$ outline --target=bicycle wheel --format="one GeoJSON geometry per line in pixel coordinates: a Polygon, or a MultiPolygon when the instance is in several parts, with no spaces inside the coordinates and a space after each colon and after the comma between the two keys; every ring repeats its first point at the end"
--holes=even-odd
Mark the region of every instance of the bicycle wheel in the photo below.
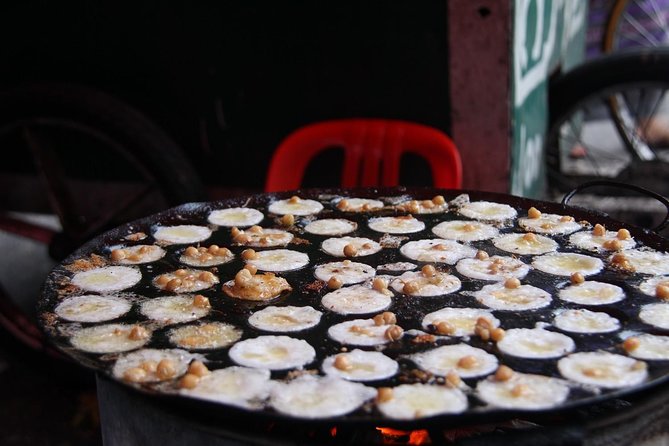
{"type": "Polygon", "coordinates": [[[602,40],[602,52],[610,53],[615,51],[663,46],[669,44],[669,3],[665,0],[616,0],[609,15],[602,40]]]}
{"type": "MultiPolygon", "coordinates": [[[[608,179],[637,185],[669,196],[669,187],[663,180],[669,172],[669,96],[665,94],[669,88],[669,51],[657,49],[640,52],[611,54],[585,63],[549,84],[549,128],[546,141],[546,158],[549,192],[552,198],[556,198],[584,182],[599,179],[608,179]]],[[[622,200],[619,192],[608,192],[619,199],[610,205],[614,207],[632,206],[622,200]]],[[[656,212],[643,207],[637,211],[656,212]]]]}
{"type": "Polygon", "coordinates": [[[0,92],[0,145],[5,162],[0,164],[0,185],[4,191],[0,199],[0,239],[11,252],[13,258],[0,272],[0,281],[5,291],[0,297],[8,302],[0,307],[0,326],[34,350],[41,342],[40,333],[32,328],[34,305],[41,282],[53,260],[59,260],[93,236],[131,220],[186,202],[201,201],[206,198],[204,187],[191,163],[174,141],[144,115],[125,103],[99,90],[77,85],[41,84],[25,86],[0,92]],[[25,220],[35,213],[39,214],[37,219],[25,220]]]}

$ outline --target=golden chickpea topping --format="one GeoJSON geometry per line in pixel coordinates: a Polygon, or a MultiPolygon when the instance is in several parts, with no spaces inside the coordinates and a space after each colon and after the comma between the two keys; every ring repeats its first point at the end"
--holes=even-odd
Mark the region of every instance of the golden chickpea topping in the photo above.
{"type": "Polygon", "coordinates": [[[234,281],[236,285],[242,286],[249,283],[252,279],[252,275],[253,275],[248,269],[244,268],[243,267],[235,276],[235,277],[234,281]]]}
{"type": "Polygon", "coordinates": [[[150,251],[150,247],[148,246],[141,246],[138,250],[139,253],[142,254],[146,254],[150,251]]]}
{"type": "Polygon", "coordinates": [[[468,224],[463,225],[462,229],[467,232],[471,232],[475,230],[476,230],[476,226],[470,223],[466,223],[468,224]]]}
{"type": "Polygon", "coordinates": [[[210,372],[206,365],[203,362],[196,360],[190,363],[188,370],[188,373],[195,375],[198,377],[202,377],[208,375],[210,372]]]}
{"type": "Polygon", "coordinates": [[[205,282],[211,282],[215,281],[216,278],[214,274],[208,271],[204,271],[198,274],[198,280],[205,282]]]}
{"type": "Polygon", "coordinates": [[[514,371],[509,367],[505,365],[500,365],[496,371],[494,376],[496,380],[501,381],[506,381],[512,378],[514,371]]]}
{"type": "Polygon", "coordinates": [[[621,252],[617,252],[612,256],[611,261],[613,265],[631,272],[635,270],[634,266],[630,263],[626,256],[621,252]]]}
{"type": "Polygon", "coordinates": [[[618,239],[611,239],[613,240],[608,240],[606,241],[602,244],[603,248],[607,249],[608,250],[614,250],[616,251],[621,249],[622,245],[618,239]]]}
{"type": "Polygon", "coordinates": [[[251,226],[248,230],[248,232],[255,234],[261,234],[263,233],[263,229],[262,227],[258,225],[253,225],[255,226],[251,226]]]}
{"type": "Polygon", "coordinates": [[[177,277],[181,277],[182,278],[188,275],[189,274],[187,270],[183,269],[177,269],[174,273],[177,277]]]}
{"type": "Polygon", "coordinates": [[[489,254],[486,252],[482,250],[478,250],[480,251],[477,251],[475,258],[479,260],[485,260],[489,258],[489,254]]]}
{"type": "Polygon", "coordinates": [[[529,243],[533,243],[537,241],[537,238],[535,234],[533,233],[527,233],[522,236],[524,241],[529,243]]]}
{"type": "Polygon", "coordinates": [[[575,220],[574,217],[565,215],[560,217],[559,221],[564,223],[569,222],[571,222],[575,220]]]}
{"type": "Polygon", "coordinates": [[[420,211],[420,206],[417,201],[413,200],[414,201],[409,202],[408,207],[409,211],[413,213],[419,213],[420,211]]]}
{"type": "Polygon", "coordinates": [[[348,208],[349,207],[349,203],[348,200],[344,199],[341,199],[337,204],[337,208],[341,210],[344,210],[348,208]]]}
{"type": "Polygon", "coordinates": [[[243,244],[249,243],[251,241],[251,237],[247,234],[242,232],[238,235],[234,237],[233,238],[236,243],[243,244]]]}
{"type": "Polygon", "coordinates": [[[387,325],[391,325],[396,324],[397,320],[395,314],[391,312],[384,312],[375,316],[374,316],[373,320],[376,326],[387,325]]]}
{"type": "Polygon", "coordinates": [[[623,228],[623,229],[618,230],[616,237],[620,240],[627,240],[631,239],[631,235],[629,231],[629,230],[623,228]]]}
{"type": "Polygon", "coordinates": [[[204,253],[200,255],[200,260],[203,262],[207,262],[212,260],[213,258],[214,257],[210,254],[208,253],[204,253]]]}
{"type": "Polygon", "coordinates": [[[436,244],[438,245],[434,245],[431,249],[439,251],[447,251],[448,249],[448,247],[446,245],[442,244],[436,244]]]}
{"type": "Polygon", "coordinates": [[[669,286],[661,284],[656,285],[656,297],[657,297],[664,300],[669,299],[669,286]]]}
{"type": "Polygon", "coordinates": [[[217,255],[219,253],[220,247],[217,245],[213,244],[207,248],[207,252],[213,255],[217,255]]]}
{"type": "Polygon", "coordinates": [[[258,270],[256,266],[251,264],[246,264],[244,267],[244,269],[248,270],[251,274],[251,275],[255,275],[256,274],[258,270]]]}
{"type": "Polygon", "coordinates": [[[295,219],[293,215],[291,214],[286,214],[281,217],[280,222],[283,226],[291,226],[295,223],[295,219]]]}
{"type": "Polygon", "coordinates": [[[451,371],[446,375],[445,382],[449,387],[454,388],[458,387],[461,385],[462,381],[460,377],[457,373],[451,371]]]}
{"type": "Polygon", "coordinates": [[[156,372],[156,376],[161,379],[168,379],[174,377],[176,374],[176,370],[175,365],[173,361],[168,359],[162,359],[157,366],[156,372]]]}
{"type": "Polygon", "coordinates": [[[110,256],[113,261],[118,261],[122,260],[126,258],[126,251],[122,249],[116,249],[112,251],[110,256]]]}
{"type": "Polygon", "coordinates": [[[142,362],[139,366],[148,373],[155,373],[157,369],[157,365],[156,361],[149,360],[142,362]]]}
{"type": "Polygon", "coordinates": [[[432,202],[436,205],[442,205],[446,203],[445,198],[442,196],[444,195],[438,195],[432,198],[432,202]]]}
{"type": "Polygon", "coordinates": [[[640,343],[639,339],[635,337],[628,337],[623,343],[622,345],[623,349],[627,352],[631,352],[639,347],[640,343]]]}
{"type": "Polygon", "coordinates": [[[528,211],[528,217],[531,219],[538,219],[540,218],[542,214],[537,208],[533,207],[530,207],[528,211]]]}
{"type": "Polygon", "coordinates": [[[223,247],[221,248],[220,248],[217,254],[219,256],[223,257],[227,257],[232,255],[232,252],[227,248],[223,247]]]}
{"type": "Polygon", "coordinates": [[[244,249],[246,250],[242,251],[241,256],[243,260],[253,260],[258,258],[259,256],[257,252],[255,250],[251,249],[244,249]]]}
{"type": "Polygon", "coordinates": [[[334,367],[340,370],[344,371],[351,370],[353,367],[347,356],[343,355],[340,354],[335,357],[334,363],[334,367]]]}
{"type": "Polygon", "coordinates": [[[200,308],[210,308],[211,306],[210,302],[208,298],[200,294],[198,294],[193,297],[193,306],[200,308]]]}
{"type": "Polygon", "coordinates": [[[368,203],[364,203],[362,206],[362,210],[365,211],[370,211],[372,209],[370,204],[368,203]]]}
{"type": "Polygon", "coordinates": [[[582,273],[578,272],[575,272],[570,275],[570,280],[572,284],[577,285],[585,282],[585,278],[582,273]]]}
{"type": "Polygon", "coordinates": [[[128,338],[132,340],[141,340],[145,339],[149,337],[149,332],[143,327],[139,325],[135,325],[130,331],[128,338]]]}
{"type": "Polygon", "coordinates": [[[521,284],[519,279],[514,277],[507,279],[504,283],[504,287],[508,289],[515,289],[519,288],[521,284]]]}
{"type": "Polygon", "coordinates": [[[170,280],[165,284],[165,289],[169,291],[174,291],[178,289],[182,284],[183,282],[180,278],[175,278],[170,280]]]}
{"type": "Polygon", "coordinates": [[[477,317],[476,325],[485,328],[489,329],[493,328],[493,325],[489,319],[485,317],[479,317],[478,319],[477,317]]]}
{"type": "Polygon", "coordinates": [[[602,369],[598,368],[586,368],[582,370],[582,372],[585,376],[594,377],[600,377],[604,376],[604,372],[602,369]]]}
{"type": "Polygon", "coordinates": [[[592,234],[595,236],[604,236],[606,231],[605,227],[604,226],[600,224],[596,224],[593,229],[592,234]]]}
{"type": "Polygon", "coordinates": [[[437,333],[444,335],[451,335],[456,332],[455,331],[455,327],[453,325],[446,321],[440,321],[434,325],[437,331],[437,333]]]}
{"type": "Polygon", "coordinates": [[[427,264],[429,265],[425,265],[421,268],[421,272],[424,277],[428,277],[428,278],[432,277],[436,274],[436,270],[434,266],[427,264]]]}
{"type": "Polygon", "coordinates": [[[530,390],[528,386],[524,384],[516,384],[511,391],[512,396],[517,398],[522,396],[528,394],[530,390]]]}
{"type": "Polygon", "coordinates": [[[419,291],[420,287],[416,281],[410,281],[406,283],[405,283],[403,287],[403,293],[406,294],[413,294],[419,291]]]}
{"type": "Polygon", "coordinates": [[[392,325],[387,329],[386,330],[384,334],[384,337],[392,341],[399,340],[402,336],[404,331],[400,326],[396,325],[392,325]]]}
{"type": "Polygon", "coordinates": [[[383,292],[383,291],[387,290],[388,285],[386,280],[382,278],[378,277],[375,277],[372,283],[372,288],[377,291],[383,292]]]}
{"type": "Polygon", "coordinates": [[[480,337],[482,340],[487,342],[490,338],[490,330],[486,328],[484,328],[480,326],[476,326],[474,331],[476,335],[480,337]]]}
{"type": "Polygon", "coordinates": [[[377,389],[377,401],[381,403],[383,403],[389,401],[394,398],[393,397],[393,389],[389,387],[381,387],[377,389]]]}
{"type": "Polygon", "coordinates": [[[231,235],[234,239],[235,238],[244,232],[242,231],[236,227],[232,227],[231,230],[231,235]]]}
{"type": "Polygon", "coordinates": [[[140,382],[146,379],[147,373],[143,368],[138,367],[134,367],[126,370],[123,374],[123,379],[127,381],[134,382],[140,382]]]}
{"type": "Polygon", "coordinates": [[[505,333],[504,329],[498,327],[491,330],[490,331],[490,337],[494,342],[498,342],[500,341],[504,338],[505,334],[505,333]]]}
{"type": "Polygon", "coordinates": [[[300,201],[300,197],[296,196],[292,196],[288,199],[288,203],[295,204],[299,202],[300,201]]]}
{"type": "Polygon", "coordinates": [[[328,280],[327,285],[329,289],[338,289],[342,287],[343,283],[337,276],[333,276],[328,280]]]}
{"type": "Polygon", "coordinates": [[[128,260],[132,262],[138,262],[141,260],[141,256],[139,254],[135,253],[128,256],[127,259],[128,260]]]}
{"type": "Polygon", "coordinates": [[[196,387],[200,379],[197,375],[191,373],[187,373],[180,379],[179,383],[179,387],[182,388],[188,389],[192,389],[196,387]]]}
{"type": "Polygon", "coordinates": [[[426,209],[431,209],[435,207],[435,203],[431,200],[423,200],[421,204],[426,209]]]}
{"type": "Polygon", "coordinates": [[[192,246],[189,246],[184,252],[185,255],[189,257],[196,257],[200,254],[199,253],[198,249],[192,246]]]}
{"type": "Polygon", "coordinates": [[[470,369],[478,365],[478,361],[476,357],[471,355],[467,355],[459,359],[457,365],[459,368],[470,369]]]}
{"type": "Polygon", "coordinates": [[[355,246],[351,244],[347,244],[343,249],[343,254],[347,257],[352,257],[356,256],[357,252],[357,250],[355,246]]]}

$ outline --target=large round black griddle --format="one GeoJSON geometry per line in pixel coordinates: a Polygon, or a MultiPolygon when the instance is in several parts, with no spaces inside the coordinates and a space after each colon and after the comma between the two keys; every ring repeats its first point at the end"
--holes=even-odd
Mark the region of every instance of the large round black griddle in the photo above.
{"type": "MultiPolygon", "coordinates": [[[[584,209],[509,195],[477,191],[398,187],[394,188],[336,189],[311,189],[250,196],[205,203],[189,203],[121,226],[91,240],[54,268],[46,280],[38,307],[42,327],[54,344],[78,363],[112,380],[111,368],[117,355],[89,354],[72,348],[63,329],[71,324],[55,317],[53,310],[62,298],[82,293],[67,287],[72,274],[66,267],[78,259],[88,258],[93,254],[109,257],[109,247],[127,242],[123,237],[141,230],[150,236],[137,244],[152,244],[152,228],[157,225],[198,224],[207,225],[207,216],[212,210],[240,206],[254,207],[267,215],[260,225],[264,227],[279,227],[274,217],[266,209],[271,202],[296,195],[321,201],[325,208],[317,218],[346,218],[358,223],[357,231],[347,235],[367,237],[378,240],[382,234],[370,230],[366,223],[370,216],[403,214],[389,209],[365,213],[340,212],[333,204],[333,199],[340,197],[363,197],[380,199],[387,203],[396,203],[404,199],[429,199],[440,193],[449,201],[461,194],[468,194],[471,201],[485,200],[509,204],[523,217],[532,205],[543,212],[570,215],[580,220],[603,224],[611,230],[627,227],[639,245],[663,251],[669,251],[669,243],[653,232],[621,223],[601,214],[584,209]]],[[[347,415],[327,419],[307,420],[293,418],[277,413],[271,409],[249,410],[175,395],[169,384],[139,385],[118,381],[121,385],[138,391],[163,406],[213,421],[218,417],[276,421],[294,421],[343,425],[392,426],[413,429],[437,424],[441,427],[483,423],[516,418],[535,419],[581,416],[589,410],[616,404],[622,398],[632,398],[656,388],[666,390],[669,377],[669,361],[648,361],[649,379],[640,385],[614,390],[593,391],[574,385],[567,401],[555,408],[537,411],[510,410],[487,407],[471,394],[469,410],[459,415],[444,415],[408,421],[386,419],[371,404],[347,415]]],[[[326,238],[296,230],[294,235],[310,243],[291,244],[287,248],[308,253],[311,265],[300,270],[280,274],[292,284],[293,292],[267,303],[245,302],[229,298],[221,290],[221,285],[199,292],[210,299],[213,311],[204,320],[229,322],[243,329],[243,339],[269,334],[251,327],[246,321],[250,314],[268,305],[311,305],[324,313],[319,326],[290,336],[302,338],[316,349],[316,360],[304,368],[317,370],[323,358],[340,352],[342,346],[328,338],[327,329],[334,324],[347,320],[374,316],[334,314],[320,306],[320,299],[329,290],[306,286],[314,283],[313,269],[317,265],[337,259],[320,250],[320,243],[326,238]]],[[[395,293],[390,310],[396,313],[399,324],[406,330],[420,328],[423,315],[447,306],[485,308],[465,292],[477,290],[490,282],[466,278],[451,267],[451,272],[462,280],[462,289],[455,294],[438,297],[410,297],[395,293]]],[[[658,302],[657,298],[644,295],[636,286],[648,276],[626,273],[608,267],[590,279],[619,285],[628,297],[619,303],[593,307],[588,309],[606,312],[620,320],[623,330],[661,334],[668,333],[639,322],[637,315],[641,305],[658,302]]],[[[554,296],[551,305],[542,309],[521,312],[493,311],[503,328],[533,328],[537,322],[551,322],[555,310],[561,308],[589,308],[558,300],[556,291],[569,280],[532,269],[523,282],[545,289],[554,296]]],[[[156,290],[150,279],[183,266],[177,260],[185,245],[173,245],[166,248],[168,254],[157,262],[139,265],[144,278],[137,286],[125,291],[149,298],[170,294],[156,290]]],[[[391,386],[414,380],[411,373],[415,366],[405,355],[433,348],[434,344],[411,343],[412,336],[405,337],[388,345],[381,351],[400,362],[400,373],[393,378],[368,384],[376,387],[391,386]]],[[[468,343],[496,355],[500,362],[518,371],[559,377],[557,359],[545,360],[515,358],[500,353],[492,342],[484,342],[474,336],[468,343]]],[[[624,354],[619,345],[621,341],[616,332],[607,334],[567,334],[576,342],[576,351],[604,350],[624,354]]],[[[218,228],[203,245],[217,244],[228,247],[236,254],[235,260],[216,269],[222,284],[244,266],[239,254],[245,247],[232,245],[229,228],[218,228]]],[[[406,241],[437,237],[430,231],[438,222],[464,218],[452,212],[445,214],[421,214],[415,216],[426,223],[426,230],[408,235],[406,241]]],[[[400,261],[410,261],[400,254],[398,249],[383,249],[380,253],[355,259],[373,266],[400,261]]],[[[211,370],[233,365],[225,349],[204,352],[211,370]]],[[[173,325],[156,330],[147,348],[174,348],[167,340],[166,333],[173,325]]],[[[552,236],[560,245],[559,251],[584,253],[605,259],[608,255],[579,250],[567,244],[568,236],[552,236]]],[[[136,306],[126,315],[109,323],[147,323],[136,306]]],[[[497,249],[487,240],[470,244],[493,255],[510,255],[497,249]]],[[[501,233],[524,232],[515,225],[502,229],[501,233]]],[[[438,345],[460,343],[460,338],[439,341],[438,345]]],[[[272,372],[272,378],[283,379],[287,372],[272,372]]],[[[519,256],[526,263],[531,263],[532,256],[519,256]]],[[[477,380],[464,380],[473,388],[477,380]]]]}

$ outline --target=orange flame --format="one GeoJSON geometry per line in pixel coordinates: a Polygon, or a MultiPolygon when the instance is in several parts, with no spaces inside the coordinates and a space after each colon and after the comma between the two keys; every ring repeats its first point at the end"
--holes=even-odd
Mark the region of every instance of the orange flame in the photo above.
{"type": "MultiPolygon", "coordinates": [[[[405,431],[391,428],[381,427],[375,428],[381,433],[384,438],[384,444],[386,439],[385,437],[408,437],[408,441],[406,444],[415,446],[431,444],[431,439],[427,430],[421,430],[405,431]]],[[[393,443],[388,443],[394,439],[388,438],[389,442],[386,444],[391,444],[393,443]]]]}

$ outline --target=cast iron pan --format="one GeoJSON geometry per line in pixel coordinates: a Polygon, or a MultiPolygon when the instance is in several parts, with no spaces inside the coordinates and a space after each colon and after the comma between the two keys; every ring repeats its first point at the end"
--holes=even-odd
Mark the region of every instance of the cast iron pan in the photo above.
{"type": "MultiPolygon", "coordinates": [[[[408,199],[429,199],[439,193],[449,200],[466,192],[472,201],[484,200],[510,204],[523,216],[532,205],[544,212],[570,215],[580,220],[603,224],[611,230],[627,227],[638,244],[662,251],[669,251],[669,242],[651,231],[623,224],[604,215],[576,207],[501,194],[476,191],[399,187],[395,188],[335,189],[309,189],[251,196],[206,203],[190,203],[126,224],[91,240],[54,268],[46,280],[38,307],[42,328],[57,348],[69,355],[78,363],[112,380],[111,369],[116,355],[99,355],[82,352],[73,348],[60,328],[70,324],[55,317],[53,310],[62,298],[74,294],[67,285],[72,274],[65,267],[76,260],[96,254],[109,258],[109,246],[127,242],[122,239],[127,235],[141,230],[150,236],[139,243],[152,243],[151,228],[156,225],[194,224],[207,225],[206,217],[212,210],[240,206],[256,207],[267,215],[260,225],[264,227],[278,226],[266,208],[272,201],[296,195],[319,200],[326,206],[318,218],[341,217],[358,222],[358,229],[350,235],[367,237],[378,240],[381,234],[371,231],[365,223],[370,216],[395,215],[397,211],[385,210],[368,213],[341,213],[330,201],[340,196],[376,198],[389,202],[401,197],[408,199]]],[[[669,361],[648,361],[649,378],[642,385],[596,393],[574,387],[567,401],[551,410],[530,411],[489,408],[471,394],[469,410],[459,415],[444,415],[408,421],[388,420],[374,408],[364,407],[348,415],[318,420],[295,419],[275,412],[270,408],[254,411],[180,396],[160,390],[166,386],[135,385],[119,381],[123,385],[151,397],[163,406],[211,420],[232,418],[337,425],[391,426],[413,429],[437,425],[441,427],[486,423],[521,417],[525,419],[570,416],[607,404],[614,404],[620,398],[633,396],[657,387],[665,388],[669,377],[669,361]]],[[[328,290],[311,290],[305,286],[314,282],[313,266],[337,259],[320,250],[320,243],[325,237],[298,232],[295,236],[308,240],[309,244],[291,244],[287,248],[309,253],[310,265],[300,270],[280,274],[292,284],[294,290],[286,296],[268,303],[248,303],[229,299],[218,286],[199,292],[210,298],[213,311],[204,320],[228,321],[244,330],[243,340],[267,333],[252,328],[247,322],[248,315],[267,305],[310,305],[324,312],[320,325],[292,336],[303,338],[316,349],[317,360],[305,367],[317,370],[322,359],[340,351],[341,346],[327,337],[327,328],[336,323],[365,316],[346,316],[334,314],[320,307],[320,299],[328,290]]],[[[463,277],[453,267],[451,272],[462,280],[462,291],[449,296],[413,298],[395,294],[391,308],[403,329],[419,328],[423,315],[447,306],[485,308],[472,297],[460,292],[478,290],[488,282],[463,277]]],[[[621,321],[622,329],[666,335],[666,331],[653,328],[639,321],[637,317],[640,306],[659,301],[643,294],[635,287],[645,278],[640,274],[626,274],[606,267],[602,272],[588,279],[612,283],[623,288],[628,298],[615,304],[600,306],[591,309],[609,313],[621,321]]],[[[550,322],[554,311],[559,308],[584,308],[557,299],[557,287],[565,283],[565,279],[532,269],[523,281],[551,292],[554,298],[550,306],[537,310],[521,312],[493,311],[504,328],[533,328],[538,321],[550,322]]],[[[149,298],[167,294],[152,287],[150,280],[159,274],[179,268],[178,256],[187,245],[167,246],[168,254],[160,261],[139,266],[144,277],[138,285],[126,291],[149,298]]],[[[502,355],[493,344],[474,337],[468,343],[497,355],[500,361],[518,371],[559,377],[556,360],[520,359],[502,355]]],[[[400,375],[370,384],[377,387],[399,385],[415,366],[400,356],[432,348],[434,344],[417,344],[410,342],[411,335],[387,345],[383,352],[400,363],[400,375]]],[[[228,228],[220,228],[204,243],[229,247],[237,256],[233,262],[217,267],[222,283],[232,278],[244,264],[238,255],[245,247],[232,245],[228,228]]],[[[620,353],[620,338],[615,334],[571,334],[578,351],[605,350],[620,353]]],[[[425,230],[408,236],[409,240],[435,238],[430,229],[440,221],[464,218],[453,213],[416,215],[427,224],[425,230]]],[[[384,249],[379,253],[355,260],[374,266],[399,261],[408,261],[395,249],[384,249]]],[[[232,365],[226,348],[206,353],[210,370],[232,365]]],[[[166,332],[171,326],[156,331],[146,348],[174,348],[167,340],[166,332]]],[[[581,252],[605,259],[608,255],[581,251],[567,244],[568,236],[552,236],[560,245],[560,251],[581,252]]],[[[126,315],[112,322],[134,323],[147,321],[135,307],[126,315]]],[[[485,250],[491,255],[510,255],[496,249],[489,240],[471,243],[476,248],[485,250]]],[[[515,225],[504,229],[502,233],[523,231],[515,225]]],[[[284,378],[287,372],[272,372],[272,378],[284,378]]],[[[461,342],[455,339],[439,341],[439,345],[461,342]]],[[[521,260],[529,264],[533,256],[520,256],[521,260]]],[[[478,380],[465,380],[472,388],[478,380]]]]}

